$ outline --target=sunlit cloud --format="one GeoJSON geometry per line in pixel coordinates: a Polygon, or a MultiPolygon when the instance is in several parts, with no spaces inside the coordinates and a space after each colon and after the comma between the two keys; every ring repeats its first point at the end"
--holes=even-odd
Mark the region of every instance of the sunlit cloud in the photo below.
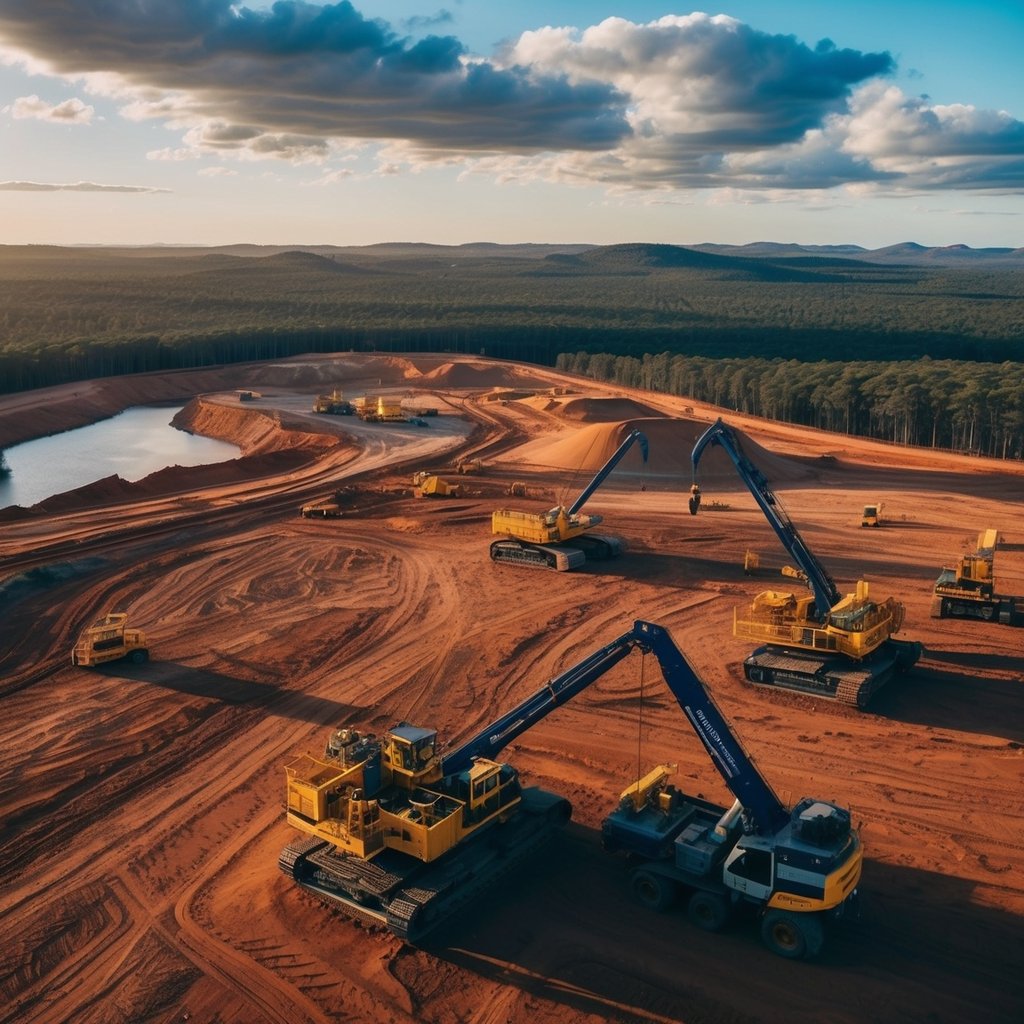
{"type": "Polygon", "coordinates": [[[0,191],[45,192],[103,192],[151,194],[171,192],[167,189],[145,186],[119,185],[107,185],[90,182],[64,183],[53,183],[9,180],[0,182],[0,191]]]}
{"type": "Polygon", "coordinates": [[[56,104],[47,103],[35,94],[17,98],[10,107],[11,115],[17,119],[32,119],[61,124],[86,125],[90,124],[95,112],[93,107],[84,103],[79,98],[72,98],[56,104]]]}
{"type": "MultiPolygon", "coordinates": [[[[178,160],[185,151],[227,159],[327,165],[354,143],[376,148],[377,174],[412,173],[443,166],[511,185],[540,181],[653,194],[654,201],[668,201],[670,193],[703,190],[768,193],[782,201],[793,193],[954,190],[1000,193],[1024,189],[1024,123],[1008,114],[907,96],[887,80],[897,68],[891,54],[843,48],[826,39],[809,46],[794,36],[765,33],[726,15],[668,15],[644,24],[613,17],[588,27],[540,27],[511,40],[489,58],[472,55],[447,30],[453,20],[447,10],[403,24],[405,36],[347,3],[321,4],[289,0],[256,9],[226,0],[161,5],[125,0],[68,0],[59,7],[25,0],[6,0],[0,9],[0,47],[5,58],[84,85],[89,92],[113,99],[126,119],[158,121],[181,134],[182,147],[150,151],[150,160],[178,160]]],[[[90,108],[65,110],[68,120],[90,108]]]]}

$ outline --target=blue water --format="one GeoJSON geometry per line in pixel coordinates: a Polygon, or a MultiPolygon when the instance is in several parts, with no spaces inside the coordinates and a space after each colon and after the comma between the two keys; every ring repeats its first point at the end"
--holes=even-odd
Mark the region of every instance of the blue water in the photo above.
{"type": "Polygon", "coordinates": [[[5,451],[6,461],[12,472],[0,481],[0,508],[16,505],[28,507],[56,494],[77,488],[115,474],[128,481],[136,481],[167,466],[194,466],[224,462],[239,456],[240,450],[232,444],[188,433],[172,427],[169,422],[181,407],[135,407],[111,418],[81,428],[17,445],[5,451]]]}

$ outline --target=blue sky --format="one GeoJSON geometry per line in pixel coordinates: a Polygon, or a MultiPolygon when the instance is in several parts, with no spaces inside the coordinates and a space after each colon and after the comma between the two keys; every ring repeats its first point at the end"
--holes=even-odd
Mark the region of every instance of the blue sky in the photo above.
{"type": "Polygon", "coordinates": [[[647,2],[445,0],[431,6],[406,0],[319,2],[238,0],[0,0],[0,244],[368,244],[385,241],[463,242],[799,242],[807,244],[1024,246],[1024,1],[903,0],[736,2],[701,7],[647,2]]]}

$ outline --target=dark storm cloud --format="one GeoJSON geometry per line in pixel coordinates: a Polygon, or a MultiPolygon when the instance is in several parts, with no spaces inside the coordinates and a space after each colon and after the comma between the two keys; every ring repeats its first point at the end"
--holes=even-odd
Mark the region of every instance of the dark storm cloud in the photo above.
{"type": "Polygon", "coordinates": [[[112,71],[136,87],[178,94],[177,115],[255,125],[270,133],[406,140],[432,147],[485,150],[498,146],[521,152],[609,147],[627,132],[623,97],[608,83],[569,84],[561,74],[533,74],[522,68],[501,68],[485,63],[465,64],[462,44],[454,37],[429,36],[414,42],[398,37],[384,22],[366,18],[348,2],[319,6],[294,0],[283,0],[264,12],[236,6],[229,0],[65,0],[3,0],[0,4],[0,39],[70,76],[112,71]]]}

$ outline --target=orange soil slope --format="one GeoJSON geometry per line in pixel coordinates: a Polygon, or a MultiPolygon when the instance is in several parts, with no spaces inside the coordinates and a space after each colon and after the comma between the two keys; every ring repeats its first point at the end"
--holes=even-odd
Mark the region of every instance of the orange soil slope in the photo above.
{"type": "Polygon", "coordinates": [[[247,454],[209,479],[166,469],[176,487],[91,493],[4,523],[0,536],[0,685],[6,729],[0,760],[0,1021],[414,1024],[652,1024],[1017,1022],[1024,999],[1019,952],[1024,909],[1024,632],[1003,626],[929,619],[930,589],[939,569],[989,526],[1005,534],[995,569],[1006,590],[1024,594],[1024,467],[866,442],[731,415],[707,406],[486,359],[341,354],[217,370],[206,375],[146,375],[0,399],[0,444],[35,430],[62,429],[131,404],[253,387],[265,396],[254,411],[211,396],[190,411],[191,423],[242,443],[247,454]],[[625,866],[600,850],[599,824],[640,769],[674,762],[681,787],[727,804],[725,788],[654,669],[632,656],[505,751],[527,781],[571,798],[574,822],[536,861],[417,950],[344,918],[289,884],[275,863],[291,834],[283,819],[284,766],[342,723],[379,733],[401,719],[436,727],[446,743],[462,740],[641,617],[666,624],[783,800],[814,794],[851,807],[866,849],[862,921],[836,935],[818,964],[787,963],[767,953],[749,920],[715,936],[698,932],[678,910],[656,915],[631,901],[625,866]],[[732,610],[771,583],[742,575],[746,546],[782,563],[786,556],[720,450],[701,463],[706,496],[729,495],[723,510],[686,514],[692,439],[721,413],[743,434],[748,455],[778,489],[805,538],[839,581],[863,578],[907,603],[906,635],[926,644],[923,661],[862,712],[797,694],[751,688],[741,673],[747,647],[731,638],[732,610]],[[591,501],[630,546],[623,558],[563,574],[518,570],[489,562],[490,516],[514,478],[542,496],[581,468],[590,473],[634,425],[650,436],[652,457],[640,490],[633,451],[591,501]],[[329,423],[287,412],[334,385],[354,395],[375,388],[446,397],[440,418],[470,418],[461,447],[436,451],[436,464],[479,452],[487,465],[457,501],[414,498],[404,445],[431,432],[329,423]],[[149,633],[153,656],[146,666],[71,667],[69,648],[82,626],[108,607],[123,610],[149,633]],[[298,505],[337,487],[344,491],[345,517],[317,522],[297,516],[298,505]],[[860,507],[884,499],[891,521],[880,531],[859,528],[860,507]],[[504,388],[525,397],[487,400],[504,388]]]}

